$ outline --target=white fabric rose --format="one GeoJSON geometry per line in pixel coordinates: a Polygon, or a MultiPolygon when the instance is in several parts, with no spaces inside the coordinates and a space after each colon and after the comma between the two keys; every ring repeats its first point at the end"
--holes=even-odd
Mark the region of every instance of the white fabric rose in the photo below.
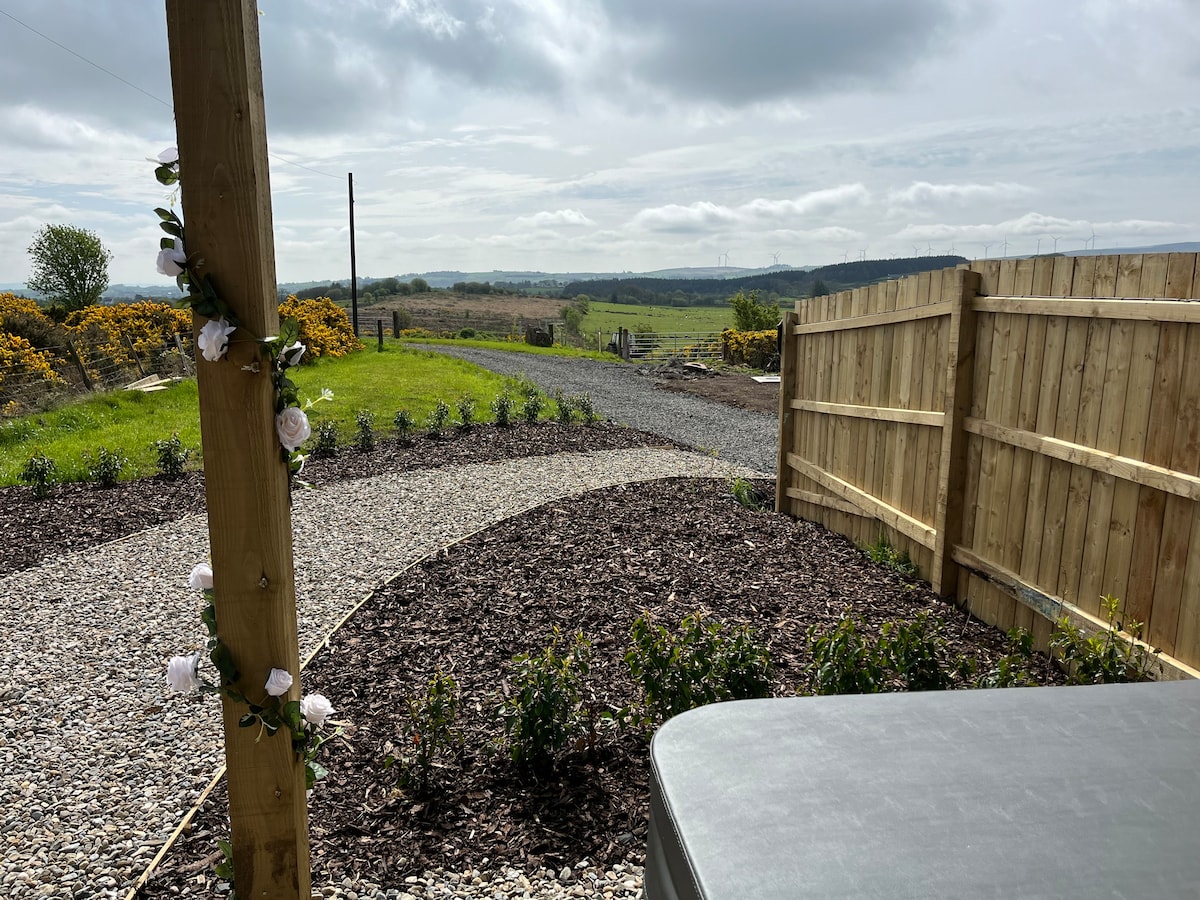
{"type": "Polygon", "coordinates": [[[315,693],[303,697],[300,702],[300,708],[302,717],[309,726],[316,727],[322,726],[328,717],[334,710],[330,702],[324,695],[315,693]]]}
{"type": "Polygon", "coordinates": [[[209,565],[202,563],[196,565],[190,573],[188,583],[190,588],[194,590],[208,590],[213,588],[213,571],[209,565]]]}
{"type": "Polygon", "coordinates": [[[179,692],[190,692],[197,689],[201,683],[198,674],[199,653],[189,656],[175,656],[169,661],[167,669],[167,684],[172,691],[179,692]]]}
{"type": "Polygon", "coordinates": [[[279,697],[285,694],[290,688],[293,682],[293,678],[288,671],[274,668],[272,668],[269,675],[264,689],[272,696],[279,697]]]}
{"type": "Polygon", "coordinates": [[[287,407],[278,414],[275,419],[277,433],[282,447],[290,452],[297,450],[311,434],[311,428],[306,414],[297,407],[287,407]]]}
{"type": "Polygon", "coordinates": [[[211,362],[217,362],[223,357],[227,349],[229,336],[236,330],[236,326],[230,325],[226,319],[222,318],[218,320],[210,320],[203,326],[197,339],[197,344],[201,350],[204,358],[211,362]]]}
{"type": "Polygon", "coordinates": [[[178,277],[185,271],[184,266],[187,258],[181,238],[174,238],[174,248],[166,248],[159,251],[156,266],[158,273],[172,277],[178,277]]]}
{"type": "Polygon", "coordinates": [[[281,350],[281,356],[286,366],[292,367],[298,365],[306,350],[306,346],[302,343],[297,341],[281,350]]]}
{"type": "Polygon", "coordinates": [[[159,153],[157,157],[157,161],[165,165],[169,165],[177,162],[179,158],[178,150],[176,146],[170,146],[159,153]]]}

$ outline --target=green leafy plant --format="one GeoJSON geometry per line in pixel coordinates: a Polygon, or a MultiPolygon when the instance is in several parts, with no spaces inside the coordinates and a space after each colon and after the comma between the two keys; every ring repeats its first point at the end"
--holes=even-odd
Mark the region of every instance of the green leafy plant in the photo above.
{"type": "Polygon", "coordinates": [[[515,409],[515,401],[510,392],[506,389],[492,401],[490,408],[497,426],[502,427],[507,427],[511,426],[515,409]]]}
{"type": "Polygon", "coordinates": [[[178,478],[184,473],[186,465],[191,453],[189,449],[184,447],[178,433],[174,433],[171,438],[154,441],[157,461],[157,469],[160,474],[169,478],[178,478]]]}
{"type": "Polygon", "coordinates": [[[716,621],[706,622],[699,613],[684,617],[677,633],[673,634],[660,625],[653,625],[645,614],[635,620],[631,629],[632,644],[624,658],[634,681],[640,689],[645,714],[643,724],[658,724],[688,709],[724,700],[756,698],[769,696],[770,659],[767,649],[748,626],[728,626],[716,621]]]}
{"type": "Polygon", "coordinates": [[[919,569],[911,559],[907,550],[897,550],[885,537],[881,536],[875,543],[865,545],[862,549],[871,561],[897,572],[907,578],[919,579],[919,569]]]}
{"type": "Polygon", "coordinates": [[[398,786],[411,789],[420,794],[427,793],[433,786],[435,769],[444,767],[444,760],[458,748],[461,738],[454,726],[457,718],[459,698],[458,687],[453,677],[439,672],[429,681],[423,698],[409,700],[410,730],[402,738],[402,746],[398,754],[389,754],[385,760],[385,767],[398,766],[398,786]]]}
{"type": "Polygon", "coordinates": [[[980,688],[1000,688],[1034,686],[1039,684],[1032,671],[1034,657],[1032,634],[1024,628],[1014,627],[1007,632],[1007,652],[992,668],[976,677],[974,685],[980,688]]]}
{"type": "Polygon", "coordinates": [[[879,656],[877,642],[860,631],[862,622],[855,617],[843,615],[834,629],[820,632],[815,624],[808,629],[809,647],[812,659],[806,671],[812,692],[819,695],[875,693],[885,689],[885,672],[879,656]]]}
{"type": "Polygon", "coordinates": [[[393,425],[398,442],[403,446],[411,445],[416,428],[416,422],[410,412],[402,409],[396,412],[393,418],[393,425]]]}
{"type": "Polygon", "coordinates": [[[521,405],[521,415],[524,421],[528,424],[534,424],[538,422],[544,405],[543,396],[539,393],[535,391],[527,394],[521,405]]]}
{"type": "Polygon", "coordinates": [[[909,691],[942,690],[950,688],[953,682],[952,673],[957,666],[949,657],[945,640],[941,637],[942,621],[923,610],[910,622],[890,621],[883,624],[878,642],[878,658],[882,666],[904,683],[904,688],[909,691]]]}
{"type": "Polygon", "coordinates": [[[440,437],[447,427],[450,420],[450,407],[445,401],[439,400],[434,408],[429,414],[426,421],[426,429],[431,437],[440,437]]]}
{"type": "Polygon", "coordinates": [[[311,451],[311,455],[315,458],[328,458],[336,455],[339,441],[339,437],[336,423],[330,420],[322,420],[317,425],[311,451]]]}
{"type": "Polygon", "coordinates": [[[1119,618],[1121,600],[1110,594],[1102,597],[1101,608],[1106,617],[1107,627],[1093,635],[1087,635],[1064,615],[1058,620],[1055,632],[1050,641],[1051,654],[1059,659],[1066,670],[1069,684],[1089,684],[1135,682],[1149,680],[1156,666],[1162,670],[1159,658],[1162,650],[1150,648],[1140,641],[1144,624],[1131,620],[1122,624],[1119,618]],[[1123,630],[1134,639],[1128,640],[1120,635],[1123,630]]]}
{"type": "Polygon", "coordinates": [[[740,291],[728,299],[728,303],[733,307],[736,328],[741,331],[751,332],[772,329],[776,327],[781,318],[780,310],[778,302],[768,304],[761,301],[759,290],[752,290],[748,294],[740,291]]]}
{"type": "Polygon", "coordinates": [[[496,711],[502,723],[510,757],[517,765],[535,769],[544,769],[552,765],[556,756],[586,729],[586,717],[582,711],[581,691],[589,668],[590,645],[580,632],[565,653],[559,654],[560,634],[555,628],[552,643],[538,654],[521,654],[513,659],[512,690],[496,711]]]}
{"type": "Polygon", "coordinates": [[[459,416],[459,428],[464,431],[470,430],[474,426],[477,410],[477,402],[473,396],[469,394],[464,394],[457,401],[456,406],[459,416]]]}
{"type": "Polygon", "coordinates": [[[375,414],[368,410],[361,410],[356,413],[356,427],[354,439],[354,446],[360,452],[369,452],[375,448],[375,434],[374,430],[375,420],[375,414]]]}
{"type": "Polygon", "coordinates": [[[598,422],[600,417],[596,410],[589,394],[584,393],[570,399],[574,407],[579,413],[585,425],[593,425],[598,422]]]}
{"type": "Polygon", "coordinates": [[[554,400],[554,416],[556,421],[562,425],[570,425],[574,417],[574,405],[568,398],[564,397],[563,393],[560,389],[555,391],[554,400]]]}
{"type": "Polygon", "coordinates": [[[237,900],[233,887],[234,879],[234,865],[232,845],[230,841],[219,837],[216,842],[222,858],[215,865],[213,870],[215,875],[228,883],[228,890],[226,896],[233,900],[237,900]]]}
{"type": "Polygon", "coordinates": [[[112,487],[117,483],[122,472],[130,460],[118,451],[114,451],[102,446],[96,453],[95,458],[88,456],[88,473],[90,480],[94,481],[103,487],[112,487]]]}
{"type": "Polygon", "coordinates": [[[19,476],[22,481],[31,486],[35,497],[39,499],[44,499],[50,495],[54,484],[58,481],[58,471],[56,463],[43,453],[37,453],[30,457],[22,469],[19,476]]]}
{"type": "Polygon", "coordinates": [[[746,478],[738,476],[731,480],[731,492],[734,498],[742,507],[754,511],[762,511],[764,507],[764,497],[754,485],[746,478]]]}

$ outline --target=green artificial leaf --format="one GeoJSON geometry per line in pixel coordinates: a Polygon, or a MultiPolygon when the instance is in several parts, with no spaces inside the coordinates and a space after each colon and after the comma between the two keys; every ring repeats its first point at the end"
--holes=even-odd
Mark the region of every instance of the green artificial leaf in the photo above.
{"type": "Polygon", "coordinates": [[[156,178],[162,185],[171,185],[177,183],[179,179],[178,173],[173,166],[163,164],[155,168],[155,174],[156,178]]]}
{"type": "Polygon", "coordinates": [[[165,237],[160,240],[160,249],[165,250],[174,248],[174,239],[167,237],[165,237]]]}
{"type": "Polygon", "coordinates": [[[183,228],[178,224],[173,222],[165,221],[160,223],[160,228],[166,233],[180,239],[184,237],[183,228]]]}
{"type": "Polygon", "coordinates": [[[280,328],[280,338],[283,347],[295,343],[299,335],[299,323],[297,319],[292,316],[282,321],[280,328]]]}
{"type": "Polygon", "coordinates": [[[299,701],[293,700],[283,705],[280,711],[280,716],[282,721],[291,726],[292,730],[300,727],[301,719],[301,709],[299,701]]]}
{"type": "Polygon", "coordinates": [[[279,725],[263,720],[263,724],[268,735],[273,736],[279,729],[279,725]]]}
{"type": "Polygon", "coordinates": [[[180,222],[178,216],[172,211],[165,208],[155,208],[154,212],[163,220],[178,223],[180,222]]]}
{"type": "Polygon", "coordinates": [[[210,658],[220,674],[224,683],[231,684],[238,680],[239,673],[230,651],[224,644],[218,643],[210,653],[210,658]]]}
{"type": "Polygon", "coordinates": [[[254,714],[246,713],[241,716],[238,721],[238,726],[244,728],[253,726],[258,720],[254,714]]]}

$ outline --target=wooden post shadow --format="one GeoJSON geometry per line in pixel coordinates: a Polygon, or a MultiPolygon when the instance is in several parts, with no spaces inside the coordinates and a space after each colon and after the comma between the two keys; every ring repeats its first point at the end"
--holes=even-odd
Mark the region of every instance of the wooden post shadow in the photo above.
{"type": "MultiPolygon", "coordinates": [[[[219,635],[241,670],[240,688],[253,702],[265,696],[265,682],[271,668],[287,669],[295,679],[287,700],[299,698],[300,679],[287,470],[274,427],[274,399],[269,367],[247,371],[259,359],[254,338],[279,333],[257,6],[253,0],[165,0],[188,253],[203,258],[200,267],[239,318],[243,327],[233,334],[227,358],[219,363],[197,361],[210,542],[219,635]]],[[[285,732],[257,739],[258,729],[237,727],[245,706],[222,700],[236,892],[242,898],[310,898],[305,775],[285,732]]],[[[206,321],[197,315],[193,327],[197,331],[206,321]]]]}

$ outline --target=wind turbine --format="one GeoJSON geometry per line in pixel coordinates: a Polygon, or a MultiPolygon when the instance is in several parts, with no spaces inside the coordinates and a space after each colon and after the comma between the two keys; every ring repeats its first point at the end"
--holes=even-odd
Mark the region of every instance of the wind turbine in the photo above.
{"type": "Polygon", "coordinates": [[[914,257],[919,257],[920,253],[920,249],[919,246],[914,245],[913,247],[914,253],[914,257]]]}
{"type": "Polygon", "coordinates": [[[991,244],[989,243],[982,243],[985,250],[985,260],[989,258],[989,252],[991,244]]]}
{"type": "Polygon", "coordinates": [[[859,261],[865,261],[866,252],[868,248],[862,248],[859,252],[859,261]]]}
{"type": "Polygon", "coordinates": [[[843,264],[846,264],[848,261],[848,251],[844,251],[843,256],[843,264]]]}
{"type": "Polygon", "coordinates": [[[1007,252],[1008,244],[1007,235],[1005,234],[1002,244],[1003,248],[1003,257],[1007,258],[1007,252]]]}
{"type": "Polygon", "coordinates": [[[728,268],[729,266],[729,257],[730,251],[726,250],[724,254],[725,260],[725,267],[728,268]]]}
{"type": "Polygon", "coordinates": [[[1096,234],[1093,227],[1089,226],[1091,227],[1091,236],[1090,240],[1091,244],[1091,250],[1095,252],[1095,246],[1096,234]]]}
{"type": "Polygon", "coordinates": [[[1040,255],[1040,246],[1042,238],[1040,237],[1037,239],[1035,255],[1040,255]]]}
{"type": "Polygon", "coordinates": [[[778,252],[772,254],[773,262],[774,267],[779,265],[779,258],[781,254],[778,252]]]}
{"type": "Polygon", "coordinates": [[[1061,238],[1058,236],[1052,236],[1053,244],[1053,251],[1056,255],[1057,251],[1057,244],[1061,238]]]}
{"type": "Polygon", "coordinates": [[[933,249],[931,243],[927,243],[927,256],[928,256],[932,257],[933,253],[933,249]]]}

